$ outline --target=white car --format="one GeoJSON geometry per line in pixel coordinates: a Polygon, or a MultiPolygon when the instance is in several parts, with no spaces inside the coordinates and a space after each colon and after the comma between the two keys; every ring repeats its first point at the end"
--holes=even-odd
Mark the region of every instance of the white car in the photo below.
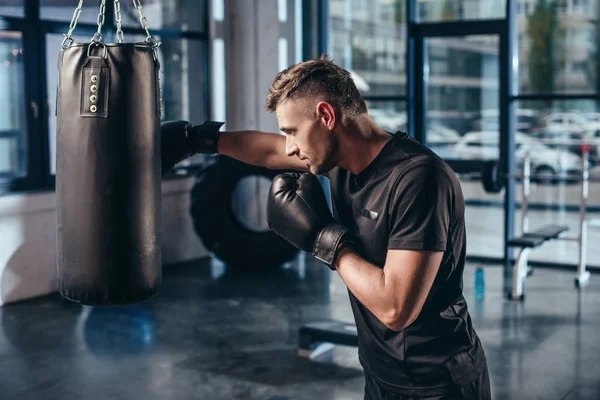
{"type": "Polygon", "coordinates": [[[394,133],[401,129],[406,123],[406,115],[387,110],[379,109],[369,109],[368,113],[379,126],[389,132],[394,133]]]}
{"type": "MultiPolygon", "coordinates": [[[[516,152],[515,156],[517,161],[518,167],[522,167],[526,154],[529,153],[532,165],[532,173],[539,175],[553,176],[559,174],[580,172],[582,167],[582,162],[579,156],[570,152],[553,149],[526,135],[521,133],[517,133],[516,138],[516,152]]],[[[499,157],[499,136],[498,132],[469,132],[463,136],[454,148],[454,151],[459,159],[484,160],[497,160],[499,157]]]]}
{"type": "Polygon", "coordinates": [[[460,140],[461,136],[457,131],[439,123],[434,122],[427,125],[426,145],[439,156],[446,159],[455,159],[456,157],[453,151],[454,145],[460,140]]]}
{"type": "Polygon", "coordinates": [[[546,130],[562,133],[570,133],[574,132],[587,134],[589,132],[600,130],[600,122],[594,121],[586,117],[584,113],[570,112],[561,112],[557,113],[552,113],[545,118],[545,122],[546,130]]]}
{"type": "Polygon", "coordinates": [[[460,140],[460,135],[457,131],[446,126],[438,123],[427,124],[427,144],[454,144],[460,140]]]}
{"type": "MultiPolygon", "coordinates": [[[[477,114],[472,120],[470,124],[473,131],[488,131],[499,130],[499,109],[490,109],[488,110],[484,110],[477,114]]],[[[541,124],[541,122],[537,112],[533,110],[525,109],[516,109],[516,115],[517,131],[522,132],[531,132],[538,128],[541,124]]]]}

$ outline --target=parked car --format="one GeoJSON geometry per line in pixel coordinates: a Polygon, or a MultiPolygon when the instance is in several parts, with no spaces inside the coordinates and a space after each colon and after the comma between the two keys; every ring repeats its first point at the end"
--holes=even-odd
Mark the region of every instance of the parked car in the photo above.
{"type": "MultiPolygon", "coordinates": [[[[582,162],[579,156],[570,152],[551,148],[541,143],[536,139],[521,133],[517,133],[516,138],[516,157],[518,169],[522,168],[526,154],[529,153],[532,167],[532,173],[548,179],[540,178],[540,181],[549,181],[563,174],[577,174],[581,172],[582,162]]],[[[464,135],[454,148],[454,151],[460,159],[483,160],[493,160],[499,158],[499,136],[498,132],[491,131],[485,132],[470,132],[464,135]]]]}
{"type": "Polygon", "coordinates": [[[584,114],[576,112],[556,112],[548,115],[544,120],[544,127],[547,131],[563,133],[567,132],[584,133],[588,131],[594,131],[600,129],[600,123],[594,122],[586,118],[584,114]]]}
{"type": "Polygon", "coordinates": [[[427,144],[444,145],[455,144],[460,140],[461,136],[457,131],[446,126],[438,123],[432,123],[427,125],[427,144]]]}
{"type": "Polygon", "coordinates": [[[426,142],[427,146],[435,152],[441,157],[447,159],[454,159],[457,157],[453,151],[453,146],[460,140],[461,136],[457,131],[437,122],[427,124],[427,131],[426,142]]]}
{"type": "Polygon", "coordinates": [[[600,133],[596,139],[596,131],[587,133],[577,132],[564,132],[548,130],[548,129],[543,128],[531,136],[535,138],[545,145],[551,148],[564,151],[568,151],[579,156],[582,156],[583,146],[588,145],[587,150],[589,154],[589,160],[592,165],[596,165],[599,159],[600,143],[600,133]]]}
{"type": "Polygon", "coordinates": [[[375,109],[369,109],[368,113],[379,126],[389,132],[394,133],[401,129],[402,127],[406,125],[406,116],[407,115],[388,110],[380,109],[373,108],[375,109]]]}
{"type": "Polygon", "coordinates": [[[590,145],[591,149],[590,154],[590,159],[594,165],[600,164],[600,129],[595,131],[588,131],[586,135],[586,142],[590,145]]]}
{"type": "MultiPolygon", "coordinates": [[[[499,110],[495,109],[484,110],[474,116],[470,122],[471,131],[499,131],[499,110]]],[[[525,133],[533,132],[542,126],[542,121],[539,117],[537,111],[526,109],[519,109],[516,111],[517,117],[517,131],[525,133]]]]}

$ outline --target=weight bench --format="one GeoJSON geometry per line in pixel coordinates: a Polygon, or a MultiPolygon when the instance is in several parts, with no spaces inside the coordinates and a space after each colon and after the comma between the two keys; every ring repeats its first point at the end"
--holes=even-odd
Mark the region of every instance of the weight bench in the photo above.
{"type": "Polygon", "coordinates": [[[531,250],[540,246],[550,240],[560,238],[569,228],[563,225],[549,225],[534,231],[525,233],[521,236],[513,238],[507,242],[507,246],[521,248],[519,255],[513,267],[513,283],[512,292],[507,293],[508,299],[519,300],[524,300],[524,282],[529,273],[528,268],[528,258],[531,250]]]}
{"type": "Polygon", "coordinates": [[[298,356],[310,359],[314,359],[332,349],[334,344],[358,347],[357,330],[355,324],[332,320],[327,321],[320,321],[307,323],[301,326],[299,330],[299,337],[298,356]]]}

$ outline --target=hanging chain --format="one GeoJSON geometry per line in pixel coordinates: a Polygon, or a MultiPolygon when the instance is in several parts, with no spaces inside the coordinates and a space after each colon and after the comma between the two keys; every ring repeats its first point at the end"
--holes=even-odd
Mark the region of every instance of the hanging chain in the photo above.
{"type": "Polygon", "coordinates": [[[105,18],[106,0],[102,0],[100,7],[99,14],[97,19],[98,29],[97,31],[92,38],[92,42],[101,42],[103,38],[101,31],[103,24],[104,26],[105,18]]]}
{"type": "MultiPolygon", "coordinates": [[[[135,7],[138,13],[140,22],[147,35],[146,40],[153,48],[155,59],[157,59],[156,49],[161,45],[161,42],[156,40],[150,33],[149,23],[143,13],[140,0],[132,0],[135,7]]],[[[82,11],[84,0],[79,0],[78,6],[74,12],[69,28],[68,33],[64,35],[65,37],[62,43],[62,47],[65,48],[69,47],[74,41],[72,34],[77,24],[82,11]]],[[[101,42],[103,38],[101,31],[105,21],[106,0],[102,0],[101,3],[97,20],[98,27],[97,31],[92,38],[92,42],[101,42]]],[[[117,25],[117,31],[116,36],[119,43],[123,43],[124,37],[121,25],[122,21],[121,16],[120,0],[114,0],[115,10],[115,18],[117,25]]]]}
{"type": "Polygon", "coordinates": [[[123,33],[121,29],[121,13],[120,4],[119,0],[114,0],[114,6],[115,18],[117,26],[116,36],[117,38],[118,43],[122,43],[124,41],[124,37],[123,33]]]}
{"type": "Polygon", "coordinates": [[[138,12],[140,18],[139,19],[141,24],[147,35],[146,42],[152,45],[152,46],[156,54],[156,47],[160,46],[161,42],[156,40],[149,32],[149,26],[148,22],[146,18],[143,14],[141,5],[140,0],[133,0],[133,3],[138,12]]]}
{"type": "Polygon", "coordinates": [[[73,15],[69,28],[68,33],[64,35],[65,37],[62,43],[62,47],[65,48],[69,47],[73,42],[74,40],[71,36],[76,26],[81,13],[84,0],[79,0],[78,6],[77,7],[73,14],[73,15]],[[68,41],[70,42],[66,45],[64,44],[68,41]]]}

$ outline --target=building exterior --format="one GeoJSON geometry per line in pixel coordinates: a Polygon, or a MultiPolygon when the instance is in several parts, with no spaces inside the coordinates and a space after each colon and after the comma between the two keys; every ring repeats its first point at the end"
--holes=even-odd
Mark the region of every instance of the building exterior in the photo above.
{"type": "MultiPolygon", "coordinates": [[[[406,91],[405,56],[407,31],[405,21],[404,0],[380,0],[376,1],[356,0],[330,0],[330,27],[329,50],[333,58],[342,65],[352,70],[368,83],[368,90],[364,91],[364,95],[404,95],[406,91]]],[[[438,111],[459,110],[463,112],[473,112],[497,107],[498,67],[498,37],[472,37],[428,40],[429,80],[429,108],[431,112],[438,111]]],[[[597,91],[596,76],[596,54],[597,20],[600,16],[597,0],[556,0],[555,16],[558,27],[552,35],[551,49],[554,80],[551,91],[565,93],[589,93],[597,91]]],[[[505,2],[496,0],[419,0],[417,10],[419,21],[426,22],[502,18],[505,14],[505,2]]],[[[529,29],[531,21],[535,18],[536,6],[543,0],[518,0],[519,80],[520,92],[539,92],[530,84],[530,75],[536,73],[529,61],[532,43],[535,39],[529,29]]],[[[386,107],[398,107],[387,103],[386,107]]]]}

